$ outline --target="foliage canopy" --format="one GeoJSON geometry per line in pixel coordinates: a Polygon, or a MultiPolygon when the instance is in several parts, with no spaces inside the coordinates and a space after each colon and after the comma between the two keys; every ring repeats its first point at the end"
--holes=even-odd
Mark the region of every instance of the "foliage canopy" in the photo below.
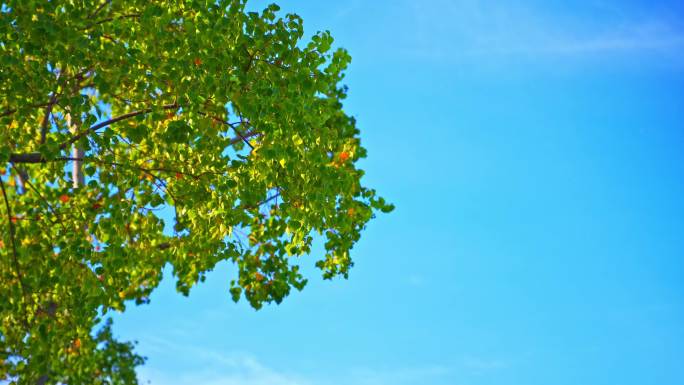
{"type": "Polygon", "coordinates": [[[352,262],[348,254],[375,210],[388,211],[393,208],[360,182],[363,172],[355,163],[367,154],[359,140],[355,120],[341,109],[347,89],[339,84],[351,57],[343,49],[331,50],[332,36],[322,31],[303,43],[302,18],[292,14],[279,16],[276,4],[259,13],[247,12],[244,0],[191,0],[160,2],[141,0],[20,0],[0,2],[0,226],[0,379],[39,384],[136,384],[134,368],[144,360],[132,352],[132,344],[114,340],[104,315],[111,310],[123,311],[129,302],[145,303],[160,280],[163,267],[171,264],[179,292],[184,294],[221,260],[235,263],[238,273],[230,283],[234,301],[244,296],[255,309],[269,302],[279,303],[293,288],[302,289],[306,283],[295,258],[309,253],[316,233],[324,239],[326,253],[316,264],[327,278],[347,274],[352,262]]]}

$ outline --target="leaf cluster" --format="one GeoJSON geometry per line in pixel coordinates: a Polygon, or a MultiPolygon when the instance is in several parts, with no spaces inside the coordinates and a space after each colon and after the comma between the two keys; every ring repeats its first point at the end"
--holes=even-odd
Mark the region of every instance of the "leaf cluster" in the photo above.
{"type": "Polygon", "coordinates": [[[302,18],[291,13],[281,17],[275,4],[258,13],[246,11],[245,0],[183,0],[166,2],[101,0],[57,1],[18,0],[0,2],[0,178],[3,194],[0,211],[0,378],[21,383],[135,384],[134,367],[144,360],[132,352],[132,344],[115,341],[105,317],[110,310],[123,311],[129,303],[145,303],[162,278],[162,269],[170,264],[180,292],[185,294],[221,261],[230,261],[238,267],[229,292],[235,301],[244,296],[256,310],[269,301],[279,303],[294,289],[302,290],[306,283],[297,259],[309,253],[316,236],[324,239],[325,253],[316,264],[325,278],[346,277],[352,264],[350,252],[376,210],[390,212],[393,207],[361,183],[363,172],[355,163],[366,156],[354,118],[342,111],[347,89],[340,84],[351,56],[343,49],[332,50],[331,33],[321,31],[305,42],[302,18]]]}

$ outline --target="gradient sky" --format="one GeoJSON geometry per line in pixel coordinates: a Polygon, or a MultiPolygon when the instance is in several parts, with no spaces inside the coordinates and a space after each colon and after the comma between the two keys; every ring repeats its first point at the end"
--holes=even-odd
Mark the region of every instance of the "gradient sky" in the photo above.
{"type": "MultiPolygon", "coordinates": [[[[243,301],[234,305],[227,291],[233,268],[223,264],[186,298],[176,293],[169,278],[153,296],[151,305],[130,308],[114,322],[119,338],[139,340],[138,352],[149,357],[139,376],[154,385],[353,385],[609,385],[684,385],[684,84],[684,6],[674,1],[541,1],[413,0],[349,1],[281,0],[284,11],[301,14],[309,33],[327,29],[354,57],[345,82],[351,88],[345,109],[357,118],[370,157],[363,161],[367,182],[397,206],[396,211],[373,220],[353,254],[356,263],[348,280],[322,281],[312,267],[316,255],[303,260],[313,278],[303,292],[294,293],[279,306],[269,306],[256,313],[243,301]]],[[[260,9],[266,2],[257,0],[252,6],[260,9]]]]}

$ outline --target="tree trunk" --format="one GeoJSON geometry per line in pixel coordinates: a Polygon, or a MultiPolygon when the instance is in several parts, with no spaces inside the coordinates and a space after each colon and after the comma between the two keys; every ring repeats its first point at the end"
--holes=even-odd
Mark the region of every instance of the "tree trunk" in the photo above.
{"type": "MultiPolygon", "coordinates": [[[[74,143],[72,147],[72,158],[75,158],[72,162],[72,173],[73,187],[77,188],[85,184],[85,179],[82,168],[82,161],[77,159],[82,159],[84,155],[84,151],[79,147],[77,143],[74,143]]],[[[67,114],[66,117],[67,123],[72,134],[77,135],[79,131],[79,127],[77,118],[72,120],[71,114],[67,114]]]]}

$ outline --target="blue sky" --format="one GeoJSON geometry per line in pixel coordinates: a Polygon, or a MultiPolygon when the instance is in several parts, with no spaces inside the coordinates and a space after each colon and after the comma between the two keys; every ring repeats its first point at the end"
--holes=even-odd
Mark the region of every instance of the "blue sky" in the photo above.
{"type": "MultiPolygon", "coordinates": [[[[255,312],[245,303],[233,304],[227,291],[233,268],[223,264],[186,298],[175,293],[171,280],[165,281],[147,306],[131,307],[115,321],[120,338],[139,340],[138,351],[150,358],[139,376],[155,385],[433,384],[467,385],[684,384],[684,235],[684,6],[672,1],[554,1],[528,0],[513,2],[464,0],[282,1],[278,4],[303,16],[308,32],[327,29],[354,57],[345,82],[351,89],[345,109],[357,118],[370,157],[363,162],[367,184],[376,188],[398,208],[372,222],[354,252],[355,265],[348,280],[322,281],[311,267],[316,256],[304,260],[313,279],[302,293],[294,293],[282,304],[255,312]]],[[[266,2],[254,1],[252,6],[260,9],[266,2]]]]}

